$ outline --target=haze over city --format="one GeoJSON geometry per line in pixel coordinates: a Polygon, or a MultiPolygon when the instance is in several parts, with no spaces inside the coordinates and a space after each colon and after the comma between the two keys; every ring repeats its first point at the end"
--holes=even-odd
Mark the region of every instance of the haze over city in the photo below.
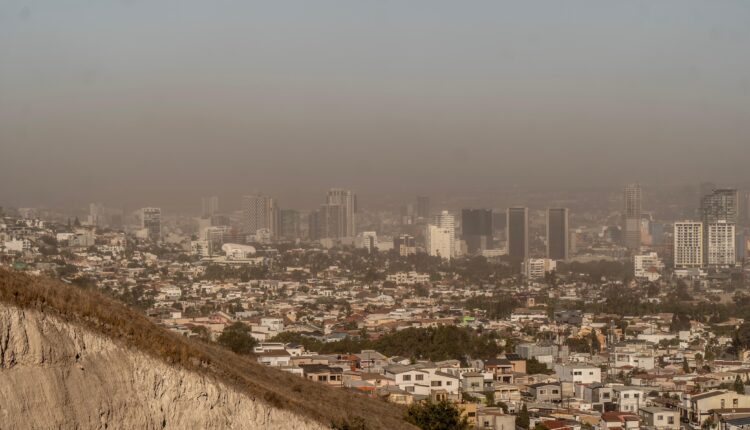
{"type": "Polygon", "coordinates": [[[745,183],[750,113],[750,5],[745,1],[677,1],[453,2],[437,1],[391,2],[286,1],[276,2],[103,2],[71,1],[42,3],[11,0],[0,7],[0,201],[16,205],[81,206],[88,202],[190,208],[199,196],[213,193],[234,204],[242,194],[258,190],[274,195],[291,206],[313,206],[327,187],[346,186],[375,202],[387,195],[489,195],[508,188],[619,187],[635,180],[655,186],[694,184],[706,180],[733,185],[745,183]]]}
{"type": "Polygon", "coordinates": [[[0,429],[417,430],[750,430],[750,0],[470,0],[210,0],[0,0],[0,429]]]}

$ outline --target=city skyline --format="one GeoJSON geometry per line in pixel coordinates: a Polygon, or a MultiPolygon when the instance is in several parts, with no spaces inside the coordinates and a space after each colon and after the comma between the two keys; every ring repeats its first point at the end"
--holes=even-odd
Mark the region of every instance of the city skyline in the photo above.
{"type": "Polygon", "coordinates": [[[750,54],[750,0],[534,0],[286,1],[0,0],[0,428],[75,429],[538,430],[728,430],[750,428],[750,54]]]}

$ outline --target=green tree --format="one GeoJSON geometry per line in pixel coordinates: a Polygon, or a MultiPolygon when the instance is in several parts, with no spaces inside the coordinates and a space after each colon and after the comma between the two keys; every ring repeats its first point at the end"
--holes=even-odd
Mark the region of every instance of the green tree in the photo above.
{"type": "Polygon", "coordinates": [[[591,353],[591,348],[589,343],[586,339],[582,338],[575,337],[571,337],[565,340],[565,344],[569,347],[570,351],[580,353],[591,353]]]}
{"type": "Polygon", "coordinates": [[[739,394],[745,394],[745,391],[744,384],[741,379],[739,375],[737,375],[734,382],[733,386],[733,390],[739,394]]]}
{"type": "Polygon", "coordinates": [[[537,374],[551,374],[552,372],[545,364],[541,363],[535,358],[530,359],[526,360],[526,373],[530,375],[537,374]]]}
{"type": "Polygon", "coordinates": [[[527,406],[524,402],[523,407],[516,417],[516,426],[528,430],[530,425],[530,418],[527,406]]]}
{"type": "Polygon", "coordinates": [[[670,325],[670,331],[673,332],[688,330],[690,330],[691,326],[690,321],[690,317],[686,313],[682,312],[678,312],[673,315],[672,321],[670,325]]]}
{"type": "Polygon", "coordinates": [[[225,328],[218,339],[218,343],[239,354],[251,354],[256,343],[255,339],[252,337],[250,327],[243,323],[237,322],[225,328]]]}
{"type": "Polygon", "coordinates": [[[750,349],[750,322],[745,322],[739,326],[735,334],[733,341],[733,345],[738,351],[741,350],[750,349]]]}
{"type": "Polygon", "coordinates": [[[453,404],[447,401],[435,402],[428,401],[424,403],[417,403],[413,404],[407,409],[405,418],[407,422],[415,425],[423,430],[469,430],[469,425],[466,417],[461,417],[461,411],[453,404]]]}

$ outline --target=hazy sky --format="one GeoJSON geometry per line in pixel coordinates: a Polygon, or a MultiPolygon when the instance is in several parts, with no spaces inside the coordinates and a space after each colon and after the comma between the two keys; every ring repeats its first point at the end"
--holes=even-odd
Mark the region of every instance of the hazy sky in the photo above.
{"type": "Polygon", "coordinates": [[[614,185],[637,180],[647,182],[748,181],[750,161],[750,0],[544,1],[328,0],[213,1],[0,0],[0,205],[75,205],[92,201],[136,205],[196,205],[200,195],[237,196],[258,189],[293,204],[321,200],[326,187],[346,186],[364,194],[468,193],[510,186],[614,185]]]}

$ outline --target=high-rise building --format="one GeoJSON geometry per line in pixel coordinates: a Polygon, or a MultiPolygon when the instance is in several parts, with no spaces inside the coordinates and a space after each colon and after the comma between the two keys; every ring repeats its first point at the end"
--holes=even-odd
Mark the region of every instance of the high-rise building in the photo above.
{"type": "Polygon", "coordinates": [[[704,195],[701,201],[701,212],[702,220],[706,225],[720,222],[724,222],[732,224],[736,224],[738,220],[738,193],[736,189],[715,189],[704,195]]]}
{"type": "Polygon", "coordinates": [[[343,189],[334,188],[328,191],[325,206],[326,218],[328,223],[325,237],[332,238],[339,238],[354,237],[356,234],[356,224],[357,202],[356,196],[352,191],[343,189]]]}
{"type": "Polygon", "coordinates": [[[141,228],[145,230],[149,239],[155,241],[160,241],[162,233],[161,214],[161,208],[146,207],[141,209],[141,228]]]}
{"type": "Polygon", "coordinates": [[[739,197],[736,189],[721,189],[715,188],[702,196],[700,210],[704,230],[703,234],[704,246],[704,263],[711,266],[725,266],[731,264],[726,261],[730,256],[728,252],[729,247],[733,248],[730,255],[734,258],[736,249],[735,242],[735,227],[738,221],[739,209],[739,197]],[[730,239],[729,234],[730,229],[732,234],[730,239]]]}
{"type": "Polygon", "coordinates": [[[403,225],[410,225],[414,223],[415,219],[415,212],[413,204],[409,204],[401,206],[400,211],[400,223],[403,225]]]}
{"type": "Polygon", "coordinates": [[[629,249],[634,250],[640,249],[641,245],[641,223],[642,209],[641,188],[639,184],[635,183],[626,186],[624,190],[624,209],[623,213],[625,246],[629,249]]]}
{"type": "Polygon", "coordinates": [[[703,237],[703,225],[701,222],[687,221],[682,222],[678,222],[674,224],[674,248],[673,252],[674,258],[674,266],[676,269],[701,268],[704,262],[703,249],[704,244],[703,237]]]}
{"type": "Polygon", "coordinates": [[[425,196],[418,196],[417,198],[416,217],[425,220],[429,220],[430,214],[430,201],[429,197],[425,196]]]}
{"type": "Polygon", "coordinates": [[[276,228],[277,216],[276,212],[277,208],[273,198],[259,194],[243,196],[244,226],[245,232],[249,234],[255,234],[262,229],[267,229],[273,236],[276,232],[276,228]]]}
{"type": "Polygon", "coordinates": [[[208,255],[213,255],[219,252],[222,246],[225,242],[230,231],[230,227],[226,226],[212,226],[205,229],[203,236],[207,246],[208,255]]]}
{"type": "Polygon", "coordinates": [[[300,215],[297,210],[289,209],[282,209],[278,211],[279,215],[278,228],[278,235],[283,238],[289,240],[294,240],[300,237],[300,215]]]}
{"type": "Polygon", "coordinates": [[[318,210],[311,213],[309,217],[309,239],[314,240],[327,238],[332,239],[353,238],[356,234],[356,220],[357,204],[356,195],[349,190],[337,189],[331,189],[327,196],[326,203],[322,204],[318,210]]]}
{"type": "Polygon", "coordinates": [[[549,208],[547,211],[547,258],[553,260],[560,260],[564,261],[568,259],[570,246],[569,241],[569,210],[566,208],[549,208]]]}
{"type": "Polygon", "coordinates": [[[435,216],[435,225],[442,229],[447,229],[450,233],[450,247],[451,251],[450,256],[452,259],[455,255],[455,217],[449,212],[444,210],[435,216]]]}
{"type": "Polygon", "coordinates": [[[720,222],[709,224],[706,230],[707,238],[705,251],[707,255],[706,261],[709,266],[716,267],[727,267],[736,265],[736,247],[735,242],[736,238],[735,227],[734,223],[720,222]]]}
{"type": "Polygon", "coordinates": [[[432,256],[438,256],[444,259],[451,259],[454,251],[454,240],[453,236],[454,232],[452,229],[430,224],[427,227],[426,236],[428,253],[432,256]]]}
{"type": "Polygon", "coordinates": [[[218,196],[211,196],[209,197],[203,197],[201,200],[202,210],[201,214],[202,218],[209,218],[218,213],[219,211],[219,201],[218,196]]]}
{"type": "Polygon", "coordinates": [[[462,238],[466,243],[467,251],[472,254],[493,248],[493,215],[491,210],[485,209],[463,209],[461,218],[462,238]]]}
{"type": "Polygon", "coordinates": [[[105,215],[105,210],[102,204],[96,203],[91,203],[89,206],[88,224],[92,226],[103,226],[106,224],[105,215]]]}
{"type": "Polygon", "coordinates": [[[529,253],[528,209],[525,207],[514,207],[508,209],[506,233],[507,237],[507,249],[509,257],[515,262],[522,262],[528,259],[529,253]]]}
{"type": "Polygon", "coordinates": [[[321,210],[312,210],[308,215],[308,232],[307,236],[309,240],[313,241],[318,240],[324,238],[323,233],[321,230],[322,225],[321,218],[321,210]]]}
{"type": "Polygon", "coordinates": [[[714,190],[718,188],[717,185],[711,182],[703,182],[699,184],[698,191],[699,192],[698,199],[698,209],[697,216],[702,217],[703,200],[705,196],[711,194],[714,190]]]}

